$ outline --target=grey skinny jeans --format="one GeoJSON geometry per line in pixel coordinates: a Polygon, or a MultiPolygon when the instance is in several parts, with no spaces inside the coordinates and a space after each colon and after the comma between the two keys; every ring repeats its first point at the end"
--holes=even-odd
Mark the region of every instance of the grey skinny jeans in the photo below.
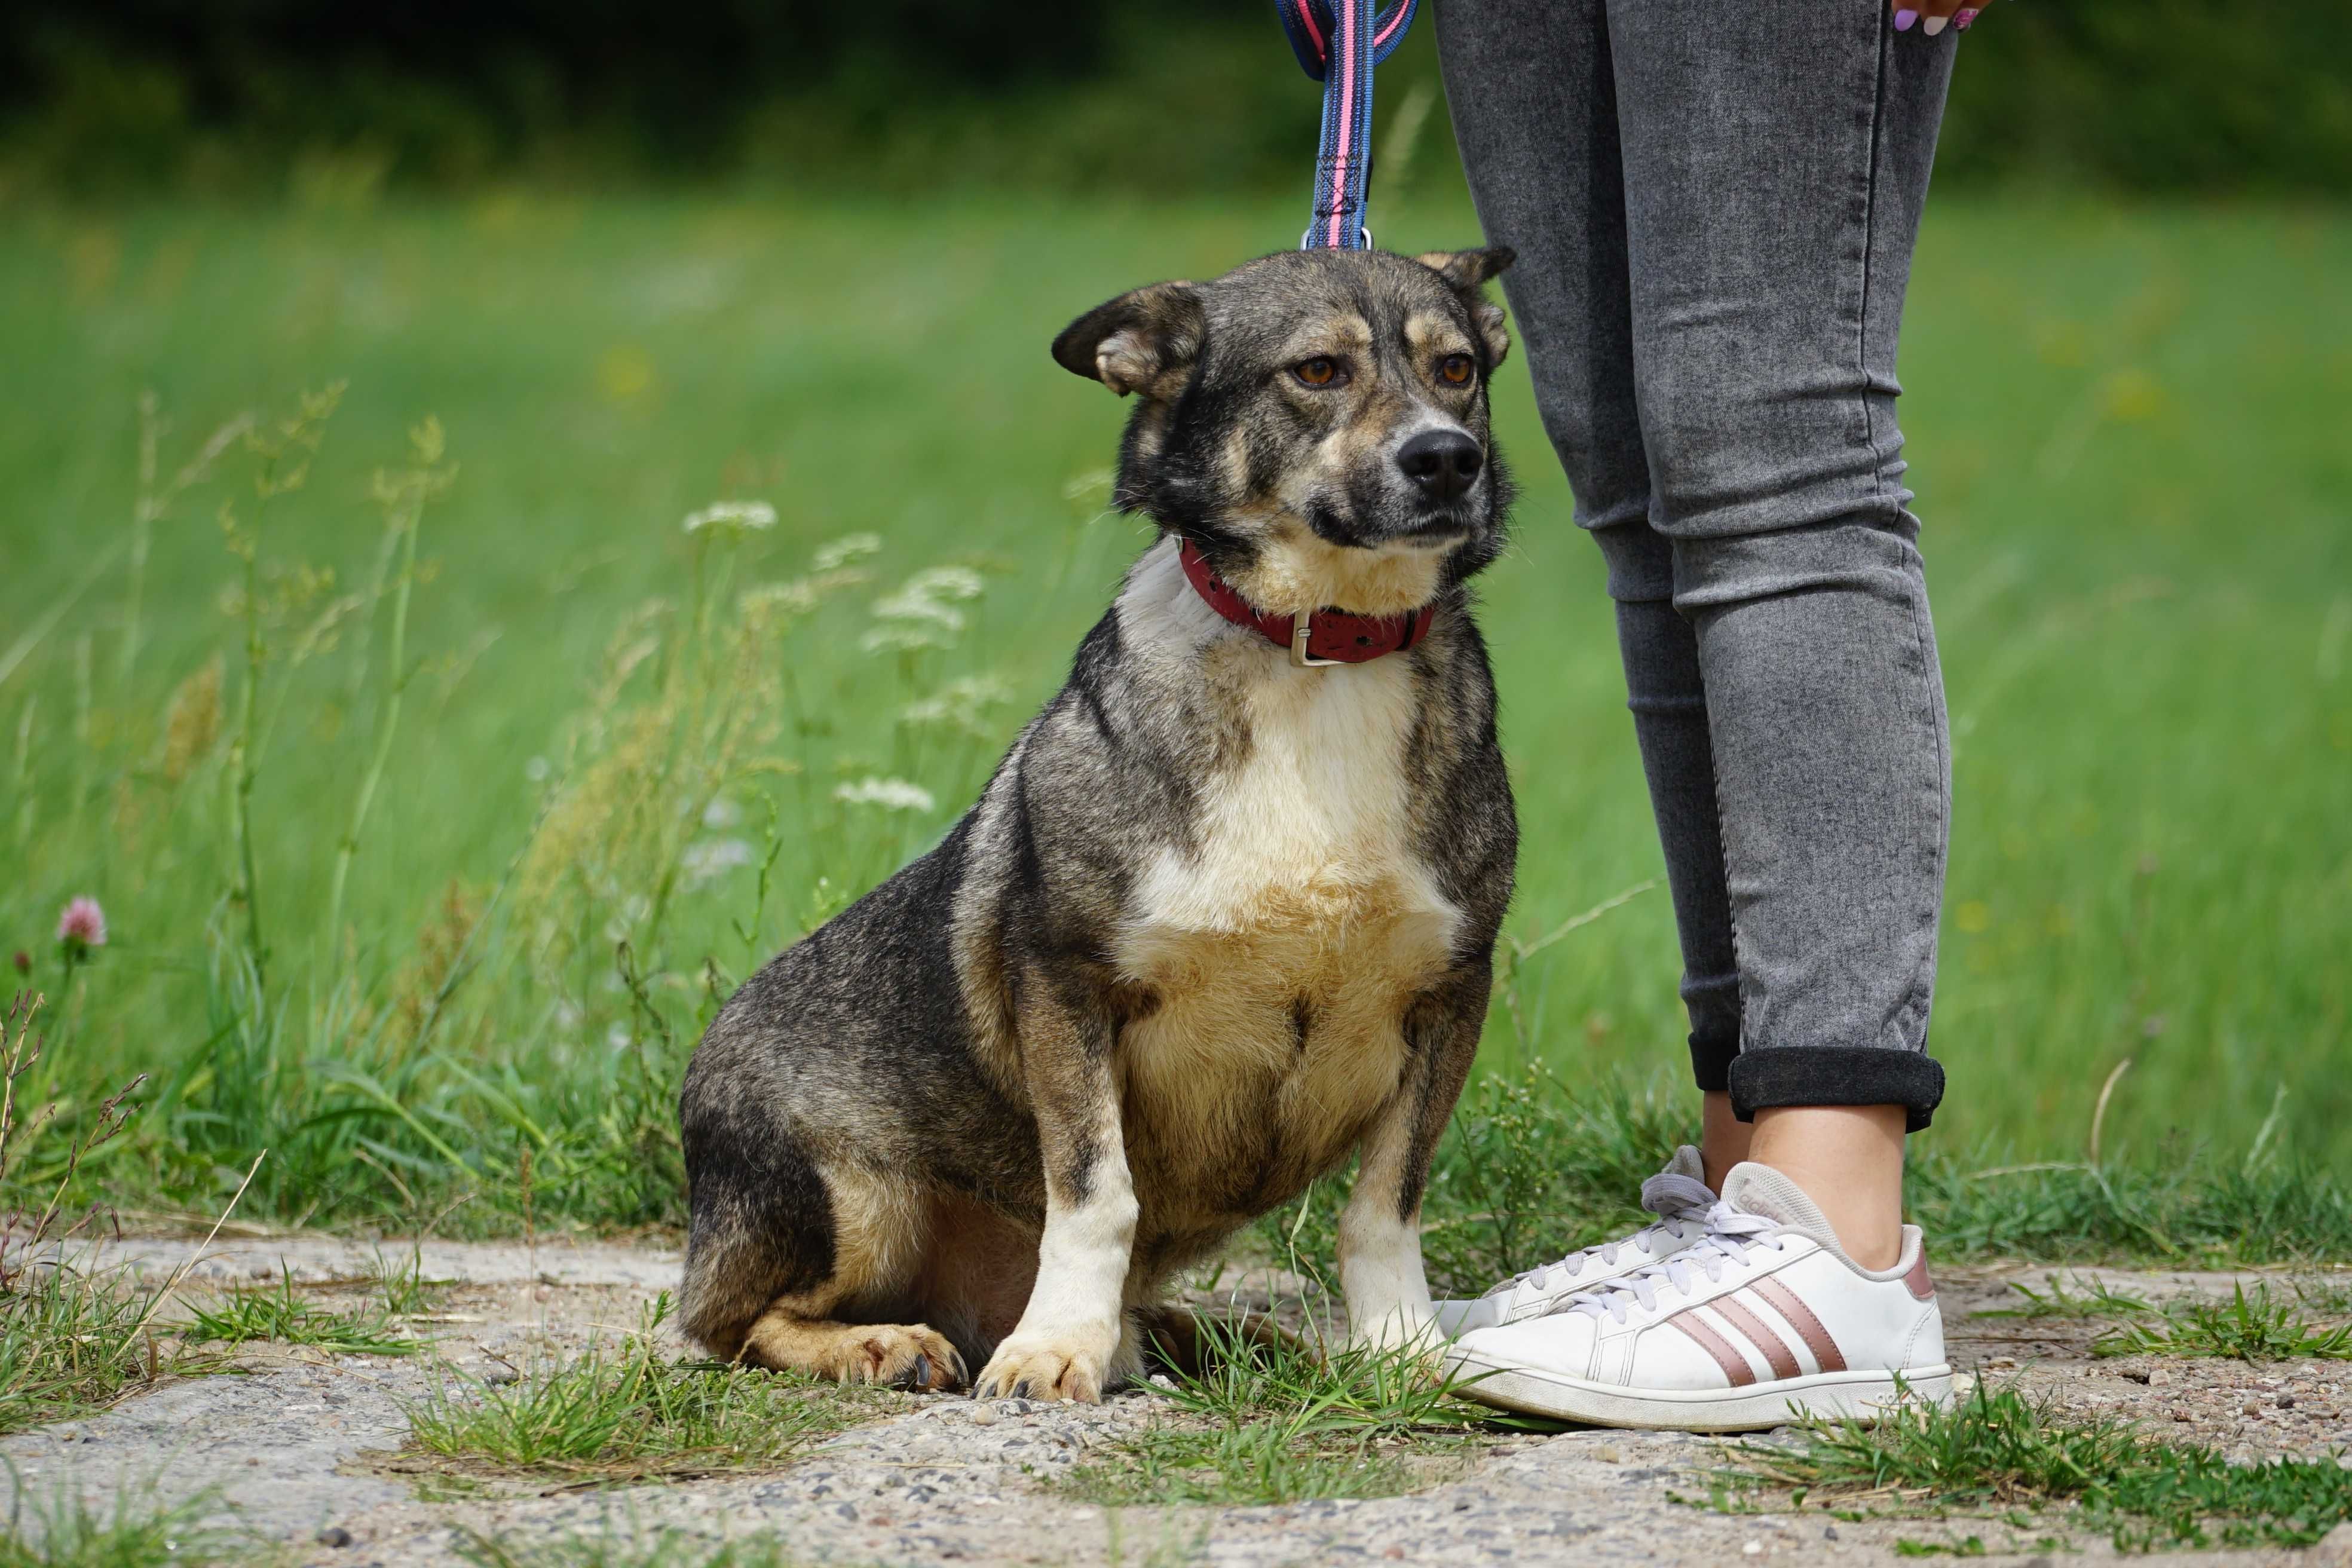
{"type": "Polygon", "coordinates": [[[1958,33],[1895,32],[1883,0],[1439,0],[1436,20],[1446,90],[1469,183],[1488,239],[1519,252],[1504,282],[1532,369],[1540,413],[1575,492],[1575,517],[1604,551],[1630,699],[1680,930],[1692,1063],[1701,1089],[1728,1091],[1740,1119],[1774,1106],[1902,1104],[1921,1129],[1942,1096],[1943,1070],[1926,1052],[1949,812],[1948,746],[1941,680],[1895,413],[1896,334],[1958,33]]]}

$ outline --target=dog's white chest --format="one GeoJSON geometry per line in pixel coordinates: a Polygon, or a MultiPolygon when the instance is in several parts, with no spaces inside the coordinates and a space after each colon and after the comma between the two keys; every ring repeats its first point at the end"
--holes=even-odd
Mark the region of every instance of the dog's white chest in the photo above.
{"type": "Polygon", "coordinates": [[[1150,987],[1159,1005],[1121,1037],[1129,1073],[1185,1100],[1216,1085],[1270,1079],[1332,1116],[1368,1110],[1392,1088],[1402,1048],[1399,1023],[1404,1005],[1448,966],[1460,914],[1416,855],[1402,761],[1413,715],[1410,672],[1401,660],[1330,670],[1285,670],[1248,689],[1251,748],[1243,763],[1214,776],[1201,792],[1190,852],[1165,851],[1141,871],[1114,953],[1123,978],[1150,987]]]}

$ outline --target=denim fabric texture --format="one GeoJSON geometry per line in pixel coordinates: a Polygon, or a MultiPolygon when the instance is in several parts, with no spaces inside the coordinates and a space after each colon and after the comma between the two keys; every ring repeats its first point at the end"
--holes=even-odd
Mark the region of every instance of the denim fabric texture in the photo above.
{"type": "Polygon", "coordinates": [[[1663,844],[1682,948],[1694,1070],[1702,1089],[1727,1089],[1741,1119],[1772,1105],[1904,1104],[1916,1131],[1941,1100],[1943,1070],[1926,1052],[1949,814],[1949,751],[1941,679],[1895,410],[1896,335],[1958,33],[1895,32],[1883,0],[1438,0],[1436,20],[1446,95],[1486,237],[1519,253],[1505,282],[1547,429],[1575,491],[1575,517],[1604,551],[1634,724],[1663,844]]]}

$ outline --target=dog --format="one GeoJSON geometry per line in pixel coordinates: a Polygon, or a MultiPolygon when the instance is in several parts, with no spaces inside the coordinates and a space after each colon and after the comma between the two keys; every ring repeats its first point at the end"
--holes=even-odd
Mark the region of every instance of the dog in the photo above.
{"type": "Polygon", "coordinates": [[[1191,1321],[1160,1303],[1171,1279],[1356,1153],[1359,1171],[1337,1235],[1350,1342],[1408,1345],[1433,1331],[1417,1224],[1433,1151],[1469,1070],[1488,1003],[1494,942],[1512,889],[1517,828],[1488,661],[1465,584],[1501,552],[1510,489],[1490,431],[1488,382],[1509,346],[1503,311],[1481,289],[1512,258],[1502,248],[1419,256],[1322,249],[1268,256],[1208,282],[1164,282],[1122,294],[1076,320],[1052,344],[1058,363],[1136,401],[1122,440],[1112,502],[1160,529],[1076,654],[1068,682],[1013,742],[978,801],[937,846],[758,972],[719,1010],[691,1058],[679,1101],[691,1208],[679,1321],[712,1356],[843,1380],[1085,1402],[1139,1375],[1148,1342],[1182,1339],[1191,1321]]]}

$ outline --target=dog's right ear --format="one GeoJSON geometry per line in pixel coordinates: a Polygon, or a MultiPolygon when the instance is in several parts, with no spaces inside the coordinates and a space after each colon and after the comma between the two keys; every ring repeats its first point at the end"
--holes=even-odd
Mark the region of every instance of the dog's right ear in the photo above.
{"type": "Polygon", "coordinates": [[[1206,321],[1198,295],[1189,281],[1171,281],[1135,289],[1116,298],[1080,317],[1057,336],[1051,350],[1057,363],[1076,374],[1100,381],[1120,396],[1138,390],[1151,397],[1167,397],[1180,390],[1202,348],[1206,321]]]}

